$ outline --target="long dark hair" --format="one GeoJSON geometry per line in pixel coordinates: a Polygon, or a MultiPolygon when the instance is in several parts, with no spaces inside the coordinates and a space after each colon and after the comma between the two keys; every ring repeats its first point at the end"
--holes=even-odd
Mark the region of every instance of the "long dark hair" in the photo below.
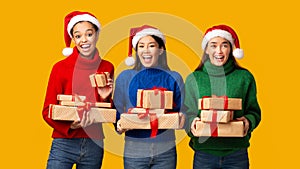
{"type": "MultiPolygon", "coordinates": [[[[160,38],[154,35],[149,35],[158,43],[159,47],[159,48],[163,48],[164,49],[163,53],[159,56],[158,61],[158,66],[163,69],[166,70],[170,70],[170,69],[167,63],[166,49],[164,41],[160,38]]],[[[137,51],[136,52],[136,61],[134,67],[131,69],[136,70],[141,70],[142,66],[143,66],[139,58],[137,51]]],[[[138,43],[135,47],[136,50],[137,48],[138,43]]]]}
{"type": "MultiPolygon", "coordinates": [[[[208,59],[209,61],[209,56],[210,55],[206,54],[205,49],[206,51],[207,46],[206,46],[203,53],[200,63],[196,69],[194,70],[197,71],[198,71],[202,69],[204,65],[204,64],[208,59]]],[[[234,64],[237,69],[246,69],[242,67],[241,67],[236,60],[232,53],[233,49],[231,43],[229,43],[230,47],[230,50],[232,51],[230,51],[228,60],[231,59],[233,60],[234,64]]]]}

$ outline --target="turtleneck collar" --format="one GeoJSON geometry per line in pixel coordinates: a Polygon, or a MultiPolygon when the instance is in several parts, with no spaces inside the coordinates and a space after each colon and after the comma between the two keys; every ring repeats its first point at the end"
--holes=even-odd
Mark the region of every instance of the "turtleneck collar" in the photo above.
{"type": "Polygon", "coordinates": [[[71,60],[75,63],[76,67],[82,69],[97,69],[99,67],[101,60],[100,56],[99,55],[98,49],[97,48],[93,58],[92,59],[88,59],[81,57],[79,53],[77,48],[75,47],[74,46],[73,52],[71,56],[69,56],[71,60]]]}
{"type": "Polygon", "coordinates": [[[209,59],[206,61],[205,61],[203,69],[204,73],[205,71],[208,75],[217,76],[223,76],[228,74],[232,72],[235,68],[234,61],[231,59],[230,59],[222,66],[216,66],[211,63],[209,59]]]}

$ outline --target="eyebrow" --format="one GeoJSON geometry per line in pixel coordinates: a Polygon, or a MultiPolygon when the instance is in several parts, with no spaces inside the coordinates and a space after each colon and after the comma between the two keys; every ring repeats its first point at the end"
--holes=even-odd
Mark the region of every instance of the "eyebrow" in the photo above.
{"type": "MultiPolygon", "coordinates": [[[[85,32],[91,31],[94,32],[94,30],[92,29],[87,29],[85,32]]],[[[75,31],[74,34],[79,32],[81,31],[75,31]]]]}
{"type": "MultiPolygon", "coordinates": [[[[156,42],[151,42],[148,44],[156,44],[156,42]]],[[[143,42],[139,42],[138,44],[145,44],[143,42]]]]}
{"type": "MultiPolygon", "coordinates": [[[[228,41],[224,41],[224,42],[221,43],[223,44],[229,44],[229,42],[228,41]]],[[[213,42],[209,42],[209,43],[216,44],[218,42],[211,41],[213,42]]]]}

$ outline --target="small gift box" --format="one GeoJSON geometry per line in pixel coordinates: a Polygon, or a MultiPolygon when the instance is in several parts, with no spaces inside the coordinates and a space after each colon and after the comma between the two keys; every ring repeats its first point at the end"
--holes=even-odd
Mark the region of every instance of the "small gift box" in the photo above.
{"type": "Polygon", "coordinates": [[[233,121],[226,123],[206,123],[202,121],[197,121],[196,124],[196,137],[204,136],[219,137],[243,137],[244,127],[243,121],[233,121]]]}
{"type": "Polygon", "coordinates": [[[165,109],[156,109],[140,108],[129,108],[128,111],[128,113],[135,114],[145,113],[150,114],[148,113],[157,114],[163,114],[165,113],[165,109]]]}
{"type": "Polygon", "coordinates": [[[201,121],[206,122],[213,122],[222,123],[226,123],[232,120],[233,120],[233,111],[225,110],[224,111],[218,110],[202,110],[200,115],[201,121]]]}
{"type": "MultiPolygon", "coordinates": [[[[79,122],[82,118],[83,110],[82,112],[79,108],[81,107],[64,106],[60,105],[55,105],[51,104],[49,108],[49,110],[48,117],[54,120],[58,120],[71,121],[79,120],[79,122]]],[[[115,123],[116,117],[116,109],[96,108],[93,107],[86,111],[89,111],[89,116],[91,121],[92,120],[95,122],[102,122],[102,123],[106,122],[110,122],[115,123]]]]}
{"type": "MultiPolygon", "coordinates": [[[[79,102],[73,101],[69,101],[63,100],[59,102],[61,104],[59,105],[68,106],[83,106],[87,103],[83,102],[77,101],[79,102]]],[[[96,103],[91,103],[92,107],[98,107],[107,108],[111,108],[111,106],[112,108],[111,103],[103,102],[94,102],[96,103]]]]}
{"type": "Polygon", "coordinates": [[[68,95],[62,94],[58,94],[57,96],[57,100],[62,101],[73,101],[77,102],[80,101],[84,101],[86,98],[86,96],[74,95],[68,95]]]}
{"type": "Polygon", "coordinates": [[[138,89],[137,96],[137,107],[147,108],[154,109],[172,109],[173,107],[173,93],[172,91],[168,91],[164,89],[159,89],[159,88],[157,89],[149,89],[151,90],[138,89]]]}
{"type": "Polygon", "coordinates": [[[92,87],[104,87],[108,84],[108,80],[110,77],[110,73],[108,72],[98,72],[100,73],[96,73],[89,76],[92,87]]]}
{"type": "Polygon", "coordinates": [[[242,108],[242,99],[238,98],[229,98],[225,96],[216,97],[216,96],[214,97],[204,97],[200,99],[199,98],[198,107],[201,110],[210,109],[227,110],[241,110],[242,108]]]}
{"type": "Polygon", "coordinates": [[[157,120],[157,128],[160,129],[178,129],[179,127],[179,115],[178,113],[174,113],[162,114],[158,115],[149,113],[149,115],[145,116],[142,117],[137,114],[123,113],[122,115],[121,113],[120,124],[123,129],[153,129],[151,122],[157,120]]]}

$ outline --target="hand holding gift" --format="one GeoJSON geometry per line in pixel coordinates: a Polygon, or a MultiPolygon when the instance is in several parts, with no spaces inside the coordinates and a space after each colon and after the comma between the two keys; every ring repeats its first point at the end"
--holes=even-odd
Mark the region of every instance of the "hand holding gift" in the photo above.
{"type": "Polygon", "coordinates": [[[81,120],[77,120],[73,122],[70,126],[71,129],[75,129],[87,127],[94,123],[94,122],[95,121],[90,119],[89,111],[87,112],[83,112],[83,116],[81,120]]]}
{"type": "Polygon", "coordinates": [[[249,129],[249,123],[248,119],[243,116],[239,118],[236,118],[236,120],[241,121],[243,121],[244,127],[244,136],[246,136],[249,129]]]}
{"type": "Polygon", "coordinates": [[[92,87],[96,87],[99,95],[100,95],[101,99],[104,100],[112,93],[113,87],[113,79],[111,77],[109,72],[97,72],[97,73],[90,75],[90,80],[92,87]]]}
{"type": "Polygon", "coordinates": [[[198,133],[196,129],[196,123],[202,120],[198,117],[195,117],[192,122],[191,125],[191,133],[195,136],[199,135],[198,134],[198,133]]]}
{"type": "Polygon", "coordinates": [[[99,94],[102,100],[104,100],[112,93],[113,89],[113,79],[109,78],[108,81],[107,85],[103,87],[97,87],[98,94],[99,94]]]}

